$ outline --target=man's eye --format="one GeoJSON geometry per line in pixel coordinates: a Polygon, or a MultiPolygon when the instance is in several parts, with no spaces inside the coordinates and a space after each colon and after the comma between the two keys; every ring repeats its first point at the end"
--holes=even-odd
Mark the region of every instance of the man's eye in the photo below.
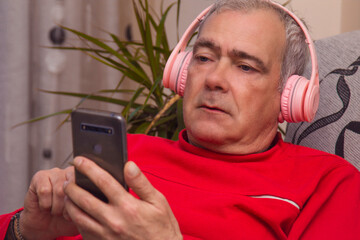
{"type": "Polygon", "coordinates": [[[238,67],[242,70],[246,72],[248,72],[255,69],[253,69],[253,68],[247,65],[239,65],[238,67]]]}
{"type": "Polygon", "coordinates": [[[197,59],[201,62],[206,62],[210,60],[206,57],[204,56],[198,56],[197,59]]]}

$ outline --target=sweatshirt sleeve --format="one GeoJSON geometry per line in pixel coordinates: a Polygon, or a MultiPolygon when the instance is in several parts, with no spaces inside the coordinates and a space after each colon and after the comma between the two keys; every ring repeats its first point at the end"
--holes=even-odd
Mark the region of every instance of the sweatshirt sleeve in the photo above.
{"type": "MultiPolygon", "coordinates": [[[[14,215],[18,212],[24,209],[22,208],[13,212],[1,215],[0,216],[0,239],[4,239],[9,225],[12,217],[14,215]]],[[[81,240],[82,238],[79,234],[78,236],[70,237],[60,237],[56,239],[58,240],[81,240]]]]}
{"type": "Polygon", "coordinates": [[[14,215],[18,212],[22,210],[22,208],[11,213],[7,213],[7,214],[0,215],[0,239],[4,239],[9,225],[12,217],[14,215]]]}
{"type": "Polygon", "coordinates": [[[297,219],[294,223],[289,235],[289,239],[340,239],[344,240],[351,239],[360,239],[360,172],[352,166],[348,165],[340,167],[329,172],[317,186],[315,190],[307,201],[297,219]]]}

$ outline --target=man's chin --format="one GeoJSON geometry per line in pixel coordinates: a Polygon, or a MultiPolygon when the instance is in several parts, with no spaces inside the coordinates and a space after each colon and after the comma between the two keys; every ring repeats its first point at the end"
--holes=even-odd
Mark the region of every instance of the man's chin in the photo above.
{"type": "Polygon", "coordinates": [[[196,146],[202,146],[204,147],[208,145],[220,145],[223,143],[223,139],[222,141],[224,131],[221,127],[217,126],[206,126],[204,125],[197,128],[196,127],[190,128],[187,129],[188,136],[189,142],[196,146]]]}

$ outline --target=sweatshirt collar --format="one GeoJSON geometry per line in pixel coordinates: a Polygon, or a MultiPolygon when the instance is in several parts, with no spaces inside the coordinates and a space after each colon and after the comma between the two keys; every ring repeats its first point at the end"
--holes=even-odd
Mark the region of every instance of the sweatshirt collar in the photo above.
{"type": "Polygon", "coordinates": [[[265,152],[244,155],[240,155],[228,154],[219,153],[209,150],[195,146],[189,143],[186,128],[179,133],[179,143],[181,148],[187,152],[200,156],[213,159],[224,161],[238,162],[241,161],[263,161],[270,158],[270,155],[277,153],[281,149],[280,146],[284,144],[280,133],[277,133],[271,145],[268,150],[264,151],[265,152]]]}

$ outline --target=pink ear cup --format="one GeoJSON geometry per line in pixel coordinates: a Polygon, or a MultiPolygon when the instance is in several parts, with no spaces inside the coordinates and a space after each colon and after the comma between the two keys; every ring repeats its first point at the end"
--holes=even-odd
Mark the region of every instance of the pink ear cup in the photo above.
{"type": "Polygon", "coordinates": [[[281,111],[283,119],[289,122],[298,122],[305,121],[304,110],[304,104],[306,92],[309,84],[309,80],[304,77],[296,75],[292,75],[288,80],[282,94],[281,99],[281,111]]]}
{"type": "Polygon", "coordinates": [[[181,96],[183,96],[184,93],[187,76],[187,69],[192,57],[192,51],[189,51],[185,52],[180,52],[176,58],[174,63],[171,69],[171,71],[169,79],[169,85],[170,89],[181,96]]]}
{"type": "Polygon", "coordinates": [[[311,122],[314,118],[316,114],[319,104],[319,87],[320,86],[316,85],[312,87],[311,91],[307,90],[307,95],[305,99],[304,108],[304,116],[306,121],[311,122]]]}

